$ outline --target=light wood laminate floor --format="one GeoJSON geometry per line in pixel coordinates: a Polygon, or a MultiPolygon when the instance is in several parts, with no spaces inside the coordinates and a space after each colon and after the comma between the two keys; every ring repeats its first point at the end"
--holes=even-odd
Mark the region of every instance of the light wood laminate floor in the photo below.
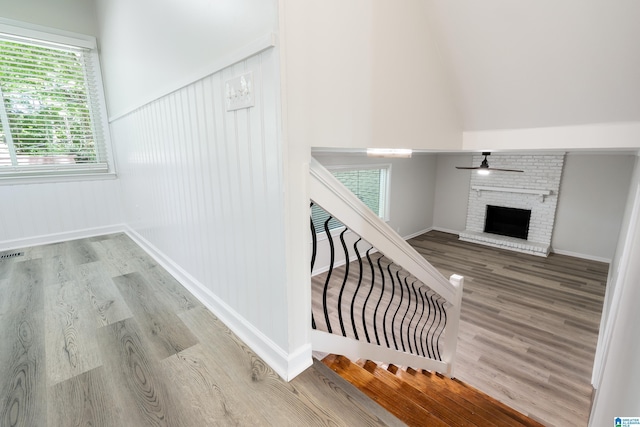
{"type": "MultiPolygon", "coordinates": [[[[459,241],[457,235],[433,231],[408,241],[415,248],[447,278],[453,273],[465,276],[462,310],[455,372],[456,377],[547,426],[586,426],[590,409],[592,389],[590,382],[608,269],[607,264],[554,254],[544,258],[459,241]]],[[[344,266],[334,270],[327,292],[330,321],[338,334],[337,300],[344,276],[344,266]]],[[[322,295],[326,276],[326,272],[312,279],[314,319],[319,330],[327,330],[322,307],[322,295]]],[[[357,285],[357,262],[352,262],[342,307],[347,307],[357,285]]],[[[369,267],[364,260],[365,285],[354,305],[358,319],[362,319],[362,301],[370,288],[369,267]]],[[[373,331],[373,309],[380,293],[380,277],[376,278],[377,287],[371,291],[367,320],[369,330],[373,331]]],[[[347,321],[346,334],[353,337],[351,324],[347,321]]],[[[378,315],[378,330],[385,329],[378,315]]],[[[387,293],[382,299],[384,308],[389,298],[387,293]]],[[[362,338],[362,325],[360,320],[357,327],[362,338]]]]}
{"type": "Polygon", "coordinates": [[[236,425],[250,426],[365,425],[402,425],[399,421],[319,362],[289,383],[283,381],[212,314],[124,234],[106,236],[27,248],[22,256],[0,260],[0,426],[201,426],[236,425]]]}
{"type": "Polygon", "coordinates": [[[458,378],[527,415],[549,426],[586,426],[590,409],[592,389],[590,383],[608,270],[608,264],[554,254],[544,258],[459,241],[455,235],[433,231],[413,239],[408,242],[446,276],[455,273],[465,276],[464,291],[457,357],[456,374],[458,378]]]}

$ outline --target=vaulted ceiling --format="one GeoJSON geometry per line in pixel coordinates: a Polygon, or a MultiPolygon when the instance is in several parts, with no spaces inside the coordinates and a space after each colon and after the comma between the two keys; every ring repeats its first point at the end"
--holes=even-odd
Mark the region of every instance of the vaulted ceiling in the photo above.
{"type": "Polygon", "coordinates": [[[451,75],[465,131],[526,128],[617,122],[640,122],[640,0],[428,0],[431,23],[443,59],[451,75]]]}

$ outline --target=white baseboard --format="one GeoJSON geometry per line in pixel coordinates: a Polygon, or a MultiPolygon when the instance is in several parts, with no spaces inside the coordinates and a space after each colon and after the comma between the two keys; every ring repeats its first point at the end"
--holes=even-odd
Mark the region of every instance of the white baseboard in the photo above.
{"type": "Polygon", "coordinates": [[[4,241],[0,242],[0,250],[5,251],[39,245],[56,243],[65,241],[91,237],[107,234],[122,232],[126,230],[125,224],[115,224],[113,225],[105,226],[62,232],[49,234],[4,241]]]}
{"type": "Polygon", "coordinates": [[[287,377],[283,377],[285,380],[290,381],[308,368],[313,364],[312,349],[312,343],[307,343],[299,348],[288,356],[287,364],[288,368],[287,377]]]}
{"type": "Polygon", "coordinates": [[[455,230],[439,227],[432,227],[432,230],[446,233],[458,235],[460,234],[461,230],[455,230]]]}
{"type": "Polygon", "coordinates": [[[429,228],[424,229],[406,236],[402,236],[404,240],[408,240],[421,235],[428,232],[433,230],[433,227],[429,227],[429,228]]]}
{"type": "Polygon", "coordinates": [[[126,233],[201,302],[278,374],[284,380],[289,381],[313,364],[312,358],[311,343],[307,343],[291,353],[288,353],[260,331],[232,308],[141,235],[127,226],[126,233]]]}
{"type": "Polygon", "coordinates": [[[585,254],[578,253],[570,251],[563,250],[559,250],[552,247],[551,252],[556,254],[569,256],[593,261],[601,262],[610,264],[612,261],[611,259],[602,257],[585,254]]]}

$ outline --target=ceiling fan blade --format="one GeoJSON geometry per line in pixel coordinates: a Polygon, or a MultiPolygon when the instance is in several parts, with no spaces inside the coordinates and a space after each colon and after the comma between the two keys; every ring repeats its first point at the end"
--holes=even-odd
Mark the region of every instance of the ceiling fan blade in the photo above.
{"type": "Polygon", "coordinates": [[[488,168],[488,170],[498,171],[513,172],[518,172],[522,173],[525,171],[521,170],[510,169],[492,168],[488,168]]]}
{"type": "Polygon", "coordinates": [[[523,170],[508,169],[498,168],[490,168],[487,158],[491,153],[489,152],[481,152],[484,157],[479,167],[468,167],[456,166],[456,169],[469,170],[480,170],[493,171],[516,172],[523,173],[523,170]]]}

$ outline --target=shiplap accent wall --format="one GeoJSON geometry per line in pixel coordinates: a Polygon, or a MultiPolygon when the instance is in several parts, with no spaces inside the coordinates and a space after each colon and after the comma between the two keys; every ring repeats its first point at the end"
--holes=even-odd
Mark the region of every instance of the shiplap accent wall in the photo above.
{"type": "Polygon", "coordinates": [[[5,185],[0,185],[0,250],[9,249],[107,233],[121,229],[122,218],[117,184],[117,180],[107,179],[105,180],[57,182],[5,185]]]}
{"type": "Polygon", "coordinates": [[[278,371],[278,357],[288,358],[287,296],[286,292],[282,152],[279,124],[279,91],[276,49],[269,49],[146,105],[112,122],[126,222],[135,237],[156,257],[164,260],[169,269],[233,329],[278,371]],[[224,81],[247,71],[253,71],[256,107],[229,112],[225,112],[224,81]]]}

